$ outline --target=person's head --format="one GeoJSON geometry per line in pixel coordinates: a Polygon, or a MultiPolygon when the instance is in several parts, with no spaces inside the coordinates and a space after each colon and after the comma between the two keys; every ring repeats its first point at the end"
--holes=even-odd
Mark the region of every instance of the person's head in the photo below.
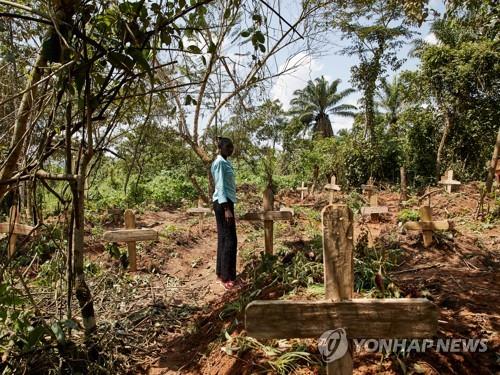
{"type": "Polygon", "coordinates": [[[217,137],[218,141],[218,147],[220,155],[226,158],[232,155],[234,150],[234,146],[231,140],[231,139],[223,137],[217,137]]]}

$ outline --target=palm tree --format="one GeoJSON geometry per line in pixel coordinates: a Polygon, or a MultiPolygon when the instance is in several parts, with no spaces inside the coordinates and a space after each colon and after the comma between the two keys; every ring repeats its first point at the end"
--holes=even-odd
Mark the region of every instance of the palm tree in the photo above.
{"type": "Polygon", "coordinates": [[[403,108],[403,94],[401,82],[399,80],[395,75],[391,83],[384,79],[382,80],[381,85],[377,93],[377,102],[378,106],[384,110],[387,119],[387,123],[391,128],[394,127],[403,108]]]}
{"type": "Polygon", "coordinates": [[[349,104],[339,104],[344,98],[355,91],[351,88],[338,92],[338,86],[342,80],[338,79],[330,83],[322,76],[313,81],[309,81],[304,89],[296,90],[293,98],[290,103],[291,107],[290,113],[296,116],[305,125],[307,129],[311,127],[314,135],[319,135],[323,137],[333,137],[333,133],[332,124],[329,118],[328,113],[339,116],[354,117],[356,113],[352,112],[357,108],[349,104]]]}

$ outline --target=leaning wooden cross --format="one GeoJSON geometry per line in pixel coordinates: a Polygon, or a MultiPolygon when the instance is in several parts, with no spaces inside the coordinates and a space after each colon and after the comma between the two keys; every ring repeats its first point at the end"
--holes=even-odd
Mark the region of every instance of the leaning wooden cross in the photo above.
{"type": "MultiPolygon", "coordinates": [[[[260,339],[316,338],[328,331],[341,328],[345,331],[348,339],[358,338],[375,339],[418,338],[432,337],[437,333],[438,313],[436,306],[426,299],[353,299],[353,217],[352,212],[346,205],[329,205],[322,210],[324,265],[324,278],[326,294],[326,301],[254,301],[247,306],[245,314],[245,323],[248,336],[260,339]]],[[[328,375],[343,375],[352,374],[352,354],[348,349],[344,356],[328,364],[328,375]]]]}
{"type": "Polygon", "coordinates": [[[274,221],[285,220],[291,220],[294,213],[288,210],[273,211],[274,199],[272,189],[269,187],[264,190],[263,197],[263,211],[259,212],[252,212],[244,214],[239,220],[256,221],[264,221],[265,251],[268,255],[273,253],[273,225],[274,221]]]}
{"type": "Polygon", "coordinates": [[[198,203],[197,207],[193,208],[189,208],[187,211],[188,214],[194,215],[198,215],[199,217],[199,229],[200,235],[203,231],[203,221],[204,217],[211,214],[212,213],[212,209],[203,206],[203,201],[200,199],[198,199],[198,203]]]}
{"type": "Polygon", "coordinates": [[[432,221],[432,210],[430,206],[420,206],[420,221],[416,222],[406,222],[403,226],[404,229],[411,231],[421,231],[423,236],[423,242],[425,249],[431,246],[433,242],[433,232],[437,230],[448,230],[452,227],[452,223],[446,220],[436,221],[432,221]]]}
{"type": "Polygon", "coordinates": [[[126,209],[124,215],[126,229],[110,231],[105,232],[103,236],[103,240],[110,242],[126,242],[128,250],[129,269],[133,272],[137,271],[136,252],[136,242],[141,241],[158,241],[158,232],[152,229],[136,229],[136,224],[135,215],[131,209],[126,209]]]}
{"type": "Polygon", "coordinates": [[[450,193],[452,192],[452,188],[455,186],[461,185],[462,184],[458,181],[453,179],[453,170],[447,170],[443,176],[441,176],[441,180],[438,183],[446,186],[446,190],[449,194],[450,193]]]}
{"type": "Polygon", "coordinates": [[[301,185],[302,186],[296,189],[301,192],[301,201],[303,201],[304,197],[304,192],[307,192],[308,190],[308,189],[304,184],[304,182],[302,182],[301,185]]]}
{"type": "Polygon", "coordinates": [[[333,202],[334,192],[336,191],[340,191],[341,189],[341,187],[340,186],[336,184],[336,177],[334,174],[331,178],[331,180],[330,184],[325,185],[325,190],[329,191],[329,204],[332,204],[333,202]]]}
{"type": "Polygon", "coordinates": [[[8,237],[8,256],[11,257],[14,255],[16,246],[17,235],[30,236],[34,232],[35,228],[27,225],[19,224],[19,213],[17,205],[13,205],[9,211],[9,219],[7,223],[0,223],[0,233],[5,233],[8,237]]]}

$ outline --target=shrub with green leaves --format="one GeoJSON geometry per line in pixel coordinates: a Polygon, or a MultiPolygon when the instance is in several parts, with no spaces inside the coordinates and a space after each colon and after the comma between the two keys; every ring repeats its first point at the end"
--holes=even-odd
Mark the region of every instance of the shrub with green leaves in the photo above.
{"type": "Polygon", "coordinates": [[[145,185],[148,192],[148,200],[150,200],[156,204],[161,206],[168,205],[180,205],[183,199],[186,200],[194,200],[197,198],[198,194],[190,181],[186,177],[186,175],[176,171],[162,171],[161,173],[145,185]]]}
{"type": "Polygon", "coordinates": [[[420,217],[419,212],[415,210],[411,209],[404,209],[399,212],[397,217],[398,221],[399,222],[403,223],[403,224],[409,221],[418,221],[420,217]]]}

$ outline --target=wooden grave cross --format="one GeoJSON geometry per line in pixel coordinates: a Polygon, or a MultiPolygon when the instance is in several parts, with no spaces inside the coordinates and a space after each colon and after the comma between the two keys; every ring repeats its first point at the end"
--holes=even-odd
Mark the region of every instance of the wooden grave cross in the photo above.
{"type": "Polygon", "coordinates": [[[340,191],[341,189],[341,187],[340,186],[336,184],[336,177],[334,174],[331,178],[330,184],[326,184],[325,186],[325,190],[329,191],[329,204],[332,204],[333,202],[334,192],[336,191],[340,191]]]}
{"type": "MultiPolygon", "coordinates": [[[[346,205],[327,205],[322,212],[324,267],[324,278],[326,299],[321,301],[300,301],[278,300],[253,301],[246,307],[245,320],[247,335],[259,339],[318,338],[327,331],[342,328],[346,334],[346,339],[378,339],[419,338],[433,337],[437,332],[438,316],[437,306],[425,298],[375,299],[353,299],[354,272],[353,267],[353,213],[346,205]]],[[[347,349],[344,356],[327,364],[327,374],[343,375],[352,374],[352,351],[347,349]]]]}
{"type": "Polygon", "coordinates": [[[369,202],[373,193],[377,191],[377,189],[375,185],[372,177],[370,177],[367,183],[361,186],[364,194],[365,192],[368,197],[369,202]]]}
{"type": "Polygon", "coordinates": [[[189,208],[187,211],[188,214],[194,215],[198,215],[199,217],[199,233],[201,234],[203,231],[203,226],[204,222],[203,221],[204,217],[212,213],[212,209],[203,206],[203,202],[201,198],[198,201],[197,207],[193,208],[189,208]]]}
{"type": "Polygon", "coordinates": [[[11,257],[14,255],[16,246],[17,235],[30,236],[36,228],[28,225],[19,224],[19,218],[20,214],[17,205],[12,205],[9,211],[9,218],[7,223],[0,223],[0,233],[5,233],[8,237],[8,256],[11,257]]]}
{"type": "Polygon", "coordinates": [[[453,170],[447,170],[443,176],[441,176],[441,180],[438,183],[446,186],[446,190],[449,194],[450,193],[452,192],[452,188],[455,186],[461,185],[462,184],[458,181],[453,179],[453,170]]]}
{"type": "Polygon", "coordinates": [[[274,221],[285,220],[291,220],[293,216],[293,212],[288,209],[284,210],[276,211],[273,210],[274,202],[274,196],[271,188],[267,187],[263,193],[263,211],[259,212],[250,212],[243,215],[240,219],[250,221],[264,221],[265,252],[269,254],[273,254],[273,225],[274,221]]]}
{"type": "Polygon", "coordinates": [[[301,192],[301,202],[303,201],[304,197],[304,192],[307,192],[308,190],[309,189],[305,186],[303,181],[302,180],[301,187],[297,188],[297,190],[301,192]]]}
{"type": "Polygon", "coordinates": [[[129,264],[129,268],[131,272],[137,271],[136,250],[136,242],[141,241],[158,241],[158,232],[152,229],[136,229],[136,220],[134,212],[130,209],[126,209],[124,215],[125,229],[109,231],[105,232],[103,236],[103,240],[110,242],[123,242],[127,243],[129,264]]]}
{"type": "Polygon", "coordinates": [[[420,221],[416,222],[406,222],[403,226],[404,229],[411,231],[421,231],[423,236],[423,242],[425,249],[431,246],[433,242],[433,232],[437,230],[448,230],[452,227],[452,223],[447,220],[435,221],[432,220],[432,210],[430,206],[424,206],[426,205],[420,207],[420,221]]]}
{"type": "Polygon", "coordinates": [[[361,214],[364,215],[376,215],[384,213],[388,213],[388,207],[386,206],[379,206],[378,203],[378,195],[376,194],[371,194],[369,200],[369,206],[367,206],[361,207],[361,214]]]}

